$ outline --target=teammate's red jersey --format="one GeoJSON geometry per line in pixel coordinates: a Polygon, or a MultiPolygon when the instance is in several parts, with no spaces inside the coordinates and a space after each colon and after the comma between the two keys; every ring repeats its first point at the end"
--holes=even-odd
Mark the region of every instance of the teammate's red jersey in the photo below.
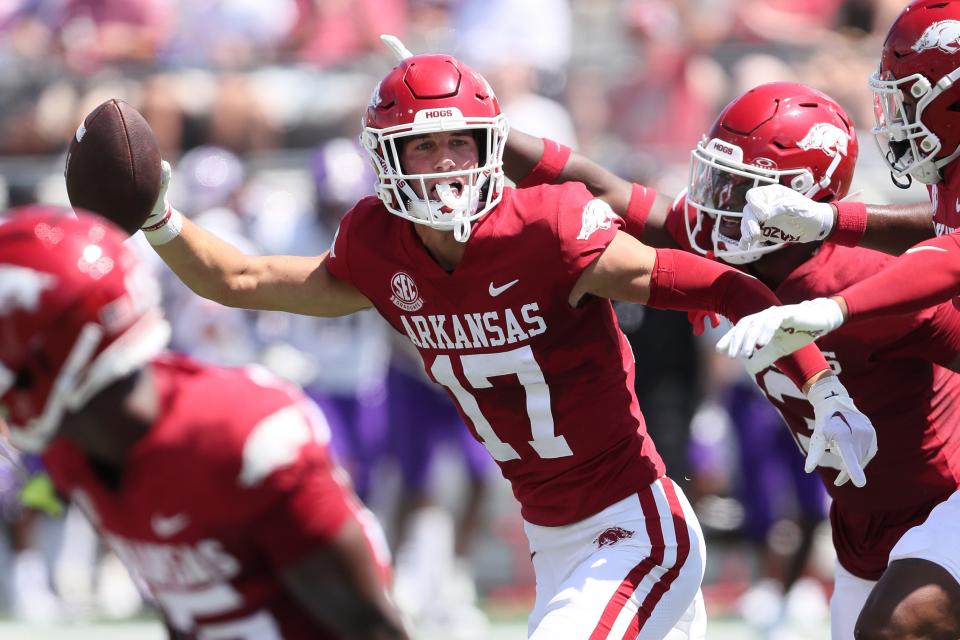
{"type": "Polygon", "coordinates": [[[960,163],[951,163],[945,172],[944,180],[938,184],[927,186],[933,207],[933,220],[935,231],[938,236],[956,232],[960,227],[960,163]]]}
{"type": "Polygon", "coordinates": [[[299,392],[262,371],[206,366],[178,356],[162,356],[149,365],[157,387],[161,416],[135,446],[117,483],[107,481],[78,448],[63,437],[56,439],[42,458],[58,490],[79,505],[141,586],[145,586],[162,609],[168,624],[190,637],[217,637],[258,640],[336,638],[335,634],[318,626],[283,589],[277,572],[331,541],[348,519],[358,517],[359,504],[341,484],[342,473],[330,460],[327,450],[328,431],[322,416],[299,392]]]}
{"type": "Polygon", "coordinates": [[[486,446],[511,484],[527,522],[545,526],[570,525],[647,486],[664,473],[663,464],[648,434],[635,396],[633,356],[608,300],[589,297],[575,310],[567,301],[577,279],[612,240],[622,221],[603,207],[584,207],[593,198],[582,184],[572,183],[517,190],[507,188],[498,207],[474,223],[461,263],[449,274],[433,260],[410,222],[388,213],[375,197],[364,199],[343,219],[328,265],[332,274],[353,285],[372,301],[383,316],[419,349],[429,376],[448,390],[477,439],[486,446]]]}
{"type": "MultiPolygon", "coordinates": [[[[896,315],[843,326],[816,341],[860,410],[871,419],[878,436],[878,453],[866,469],[868,483],[860,489],[850,483],[836,488],[833,483],[840,468],[839,458],[827,453],[818,469],[833,500],[831,511],[834,543],[841,563],[851,574],[876,581],[886,567],[889,551],[907,529],[924,521],[932,508],[955,491],[960,483],[960,376],[934,363],[948,364],[960,350],[960,312],[949,302],[916,313],[896,315]]],[[[793,271],[774,291],[785,305],[828,295],[880,271],[896,258],[867,249],[824,243],[816,255],[793,271]]],[[[774,367],[757,374],[758,385],[783,416],[805,454],[813,425],[813,410],[797,387],[774,367]]],[[[684,249],[690,246],[682,221],[681,202],[677,202],[668,216],[668,229],[684,249]]]]}

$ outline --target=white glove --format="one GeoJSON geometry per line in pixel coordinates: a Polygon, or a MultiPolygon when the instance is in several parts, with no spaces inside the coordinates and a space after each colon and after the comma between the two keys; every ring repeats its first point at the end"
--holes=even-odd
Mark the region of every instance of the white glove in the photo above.
{"type": "Polygon", "coordinates": [[[818,298],[797,304],[771,307],[760,312],[744,317],[719,340],[716,346],[717,351],[726,353],[730,358],[744,358],[749,371],[754,374],[768,367],[779,358],[793,352],[842,325],[844,321],[843,314],[839,304],[828,298],[818,298]]]}
{"type": "Polygon", "coordinates": [[[819,465],[825,452],[830,451],[840,459],[842,469],[833,483],[839,487],[851,479],[856,487],[863,487],[866,482],[864,469],[877,452],[877,438],[875,430],[869,419],[858,410],[844,387],[835,375],[827,375],[815,382],[807,393],[807,399],[813,405],[815,417],[814,430],[809,442],[804,471],[810,473],[819,465]]]}
{"type": "Polygon", "coordinates": [[[161,180],[159,194],[150,214],[141,226],[145,236],[152,245],[160,245],[168,242],[179,235],[182,228],[182,214],[170,206],[167,195],[172,173],[171,165],[166,161],[161,161],[161,180]]]}
{"type": "Polygon", "coordinates": [[[740,250],[747,250],[766,240],[777,242],[813,242],[825,239],[834,226],[836,213],[830,204],[817,202],[781,184],[776,184],[751,188],[746,194],[747,204],[742,212],[740,250]]]}

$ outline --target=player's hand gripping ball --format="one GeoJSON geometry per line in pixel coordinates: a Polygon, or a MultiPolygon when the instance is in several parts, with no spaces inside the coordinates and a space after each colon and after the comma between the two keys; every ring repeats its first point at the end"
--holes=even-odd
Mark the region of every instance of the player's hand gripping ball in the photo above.
{"type": "Polygon", "coordinates": [[[161,180],[161,157],[157,142],[149,125],[139,112],[123,101],[110,99],[97,107],[86,116],[74,135],[68,150],[65,169],[65,177],[68,196],[73,207],[89,210],[107,218],[131,234],[137,231],[150,213],[159,193],[161,180]]]}

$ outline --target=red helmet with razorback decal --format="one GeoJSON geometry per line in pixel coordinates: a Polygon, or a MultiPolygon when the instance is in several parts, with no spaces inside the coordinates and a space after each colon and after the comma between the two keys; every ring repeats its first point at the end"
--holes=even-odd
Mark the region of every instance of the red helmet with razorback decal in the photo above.
{"type": "Polygon", "coordinates": [[[159,310],[159,286],[123,243],[125,235],[106,220],[92,214],[42,206],[12,210],[0,228],[0,405],[10,426],[11,442],[23,451],[41,452],[56,433],[65,412],[77,410],[108,384],[135,370],[166,347],[170,331],[159,310]]]}
{"type": "Polygon", "coordinates": [[[402,60],[374,89],[363,120],[362,145],[370,155],[378,175],[377,194],[389,211],[408,220],[440,229],[453,230],[458,240],[465,241],[469,235],[470,223],[492,209],[501,200],[504,177],[502,165],[508,125],[491,87],[483,77],[458,60],[447,55],[415,55],[402,60]],[[472,131],[477,139],[480,157],[478,166],[467,170],[442,173],[406,174],[400,162],[402,142],[411,136],[454,130],[472,131]],[[450,183],[437,185],[438,200],[430,199],[426,180],[449,177],[450,183]],[[420,187],[421,197],[411,186],[412,182],[420,187]]]}
{"type": "Polygon", "coordinates": [[[890,28],[883,47],[879,69],[870,77],[870,87],[874,94],[876,125],[873,131],[883,156],[896,179],[908,175],[924,184],[934,184],[942,180],[944,168],[960,154],[960,67],[960,2],[953,0],[918,0],[906,7],[890,28]]]}
{"type": "Polygon", "coordinates": [[[858,154],[858,142],[851,120],[840,106],[824,93],[799,83],[777,82],[758,86],[731,102],[721,113],[710,130],[693,152],[686,201],[696,212],[695,224],[687,217],[687,231],[692,246],[702,253],[712,252],[717,257],[734,264],[748,263],[787,245],[770,240],[748,250],[739,249],[739,232],[746,192],[752,187],[780,183],[816,200],[831,201],[844,197],[850,187],[858,154]]]}

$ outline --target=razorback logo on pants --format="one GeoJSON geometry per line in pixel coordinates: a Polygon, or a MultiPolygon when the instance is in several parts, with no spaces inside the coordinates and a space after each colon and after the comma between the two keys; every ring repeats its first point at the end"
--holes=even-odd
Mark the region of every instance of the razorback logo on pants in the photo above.
{"type": "Polygon", "coordinates": [[[616,544],[618,541],[633,537],[634,533],[633,531],[629,531],[619,527],[613,527],[607,529],[598,536],[594,541],[598,548],[605,546],[616,544]]]}

